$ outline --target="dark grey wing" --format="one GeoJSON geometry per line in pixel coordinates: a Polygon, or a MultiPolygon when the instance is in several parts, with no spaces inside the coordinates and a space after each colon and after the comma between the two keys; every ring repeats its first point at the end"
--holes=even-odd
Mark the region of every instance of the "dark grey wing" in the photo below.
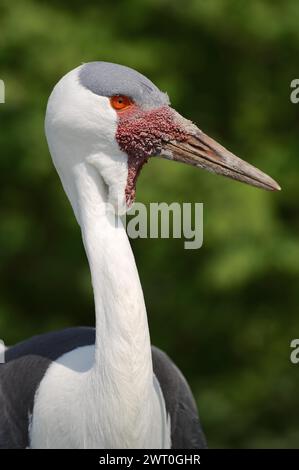
{"type": "Polygon", "coordinates": [[[152,346],[152,355],[154,372],[160,384],[166,405],[166,409],[170,416],[171,428],[171,440],[172,448],[177,449],[201,449],[207,447],[206,440],[201,427],[195,402],[191,391],[184,377],[180,371],[166,354],[157,348],[152,346]]]}
{"type": "Polygon", "coordinates": [[[29,416],[32,412],[35,394],[42,379],[51,363],[64,354],[78,347],[94,344],[95,340],[95,332],[94,328],[77,327],[36,336],[28,340],[11,347],[5,353],[5,363],[0,365],[0,449],[5,449],[26,448],[29,444],[29,438],[28,434],[29,426],[29,416]]]}

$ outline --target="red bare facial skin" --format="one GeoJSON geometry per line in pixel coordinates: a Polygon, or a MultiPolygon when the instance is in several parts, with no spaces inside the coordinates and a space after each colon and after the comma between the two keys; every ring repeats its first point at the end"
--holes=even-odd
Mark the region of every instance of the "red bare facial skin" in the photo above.
{"type": "Polygon", "coordinates": [[[147,161],[149,157],[161,154],[163,147],[163,143],[173,140],[182,142],[186,140],[188,136],[186,132],[175,118],[175,113],[169,106],[163,106],[157,109],[147,111],[143,110],[135,104],[127,109],[117,112],[119,120],[116,135],[116,139],[120,147],[128,156],[128,173],[127,184],[125,190],[125,194],[127,206],[130,207],[134,201],[135,197],[135,190],[137,178],[143,166],[147,161]]]}

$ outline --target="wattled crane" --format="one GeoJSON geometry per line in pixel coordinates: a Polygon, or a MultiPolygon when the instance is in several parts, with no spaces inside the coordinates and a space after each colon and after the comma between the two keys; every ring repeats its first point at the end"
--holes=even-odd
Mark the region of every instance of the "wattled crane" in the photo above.
{"type": "Polygon", "coordinates": [[[149,79],[128,67],[104,62],[92,62],[80,66],[63,77],[55,87],[48,101],[45,124],[47,140],[53,161],[82,232],[82,237],[90,268],[95,302],[95,328],[78,327],[36,336],[6,350],[6,363],[0,365],[0,448],[202,448],[206,445],[199,421],[195,403],[188,385],[181,373],[164,352],[151,346],[144,298],[132,251],[120,217],[133,204],[137,178],[143,165],[151,157],[162,157],[202,168],[269,190],[279,190],[277,183],[268,176],[230,153],[170,107],[168,96],[160,91],[149,79]],[[107,203],[113,210],[106,211],[107,203]]]}

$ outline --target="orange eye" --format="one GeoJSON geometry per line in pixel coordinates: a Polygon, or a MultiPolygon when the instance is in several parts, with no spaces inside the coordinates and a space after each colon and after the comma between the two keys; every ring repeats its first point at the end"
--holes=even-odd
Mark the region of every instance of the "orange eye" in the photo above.
{"type": "Polygon", "coordinates": [[[129,97],[122,95],[115,95],[110,98],[110,102],[112,106],[115,110],[123,110],[126,108],[127,108],[133,104],[133,102],[129,97]]]}

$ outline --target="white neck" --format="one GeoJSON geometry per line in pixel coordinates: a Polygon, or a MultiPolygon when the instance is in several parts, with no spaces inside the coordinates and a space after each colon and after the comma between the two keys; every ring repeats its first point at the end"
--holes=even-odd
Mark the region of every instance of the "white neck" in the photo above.
{"type": "Polygon", "coordinates": [[[107,211],[106,196],[106,190],[100,176],[94,168],[84,163],[76,168],[76,183],[78,194],[80,224],[82,232],[82,236],[90,268],[94,293],[96,317],[96,343],[95,372],[100,373],[116,385],[121,377],[127,386],[135,390],[137,395],[142,391],[142,397],[152,383],[152,367],[150,342],[146,312],[141,286],[132,251],[124,228],[120,218],[107,211]]]}
{"type": "Polygon", "coordinates": [[[113,204],[122,196],[121,205],[125,207],[125,190],[128,174],[127,156],[119,147],[116,140],[117,117],[108,98],[95,95],[78,85],[77,70],[71,72],[54,88],[48,103],[45,126],[47,138],[52,158],[81,229],[83,241],[89,263],[94,293],[96,318],[96,345],[74,349],[57,360],[49,370],[46,378],[42,381],[39,392],[41,399],[36,401],[32,433],[32,445],[44,444],[64,447],[127,448],[168,447],[170,442],[169,430],[163,397],[153,373],[150,340],[144,299],[134,259],[126,233],[119,218],[108,213],[104,204],[108,201],[113,204]]]}
{"type": "MultiPolygon", "coordinates": [[[[81,227],[83,240],[90,267],[94,293],[96,317],[96,333],[95,360],[90,376],[91,392],[95,397],[100,396],[102,414],[101,419],[106,421],[106,431],[111,428],[111,436],[103,436],[111,444],[111,438],[129,447],[143,447],[149,444],[149,436],[160,429],[161,434],[163,416],[154,384],[150,341],[145,304],[134,257],[124,228],[119,217],[106,210],[107,189],[95,167],[85,163],[76,166],[75,184],[77,191],[78,218],[81,227]],[[117,432],[113,429],[117,422],[117,432]]],[[[161,437],[155,443],[162,443],[161,437]]]]}

